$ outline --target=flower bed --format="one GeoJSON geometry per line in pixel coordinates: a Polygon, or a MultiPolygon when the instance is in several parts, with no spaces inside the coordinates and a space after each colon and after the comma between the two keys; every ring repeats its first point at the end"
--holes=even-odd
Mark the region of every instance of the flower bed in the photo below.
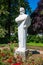
{"type": "Polygon", "coordinates": [[[14,51],[10,50],[6,48],[4,48],[3,50],[0,50],[0,65],[43,65],[43,58],[40,57],[36,57],[36,58],[31,57],[30,55],[32,55],[32,54],[29,54],[29,56],[27,57],[27,59],[24,61],[22,60],[22,57],[18,55],[14,56],[14,51]],[[30,56],[30,57],[29,57],[30,56]]]}
{"type": "Polygon", "coordinates": [[[4,49],[2,50],[0,50],[0,65],[22,65],[23,64],[22,59],[22,57],[18,55],[14,56],[14,54],[12,53],[15,53],[10,51],[12,50],[4,49]]]}

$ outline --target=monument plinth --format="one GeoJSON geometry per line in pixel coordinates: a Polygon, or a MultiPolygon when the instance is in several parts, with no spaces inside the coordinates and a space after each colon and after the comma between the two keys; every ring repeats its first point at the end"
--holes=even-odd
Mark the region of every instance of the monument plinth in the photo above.
{"type": "Polygon", "coordinates": [[[26,39],[27,33],[27,29],[30,25],[31,23],[29,15],[26,15],[25,12],[24,8],[22,6],[20,9],[20,14],[15,20],[18,24],[18,39],[19,43],[18,41],[19,46],[15,51],[15,53],[19,53],[21,55],[25,56],[27,51],[28,51],[26,48],[26,39]]]}

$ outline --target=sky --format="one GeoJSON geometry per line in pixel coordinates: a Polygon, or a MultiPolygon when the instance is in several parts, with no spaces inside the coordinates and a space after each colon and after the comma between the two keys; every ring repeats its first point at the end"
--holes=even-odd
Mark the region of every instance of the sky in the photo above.
{"type": "Polygon", "coordinates": [[[41,0],[28,0],[29,3],[32,10],[33,12],[37,7],[38,6],[37,3],[41,0]]]}

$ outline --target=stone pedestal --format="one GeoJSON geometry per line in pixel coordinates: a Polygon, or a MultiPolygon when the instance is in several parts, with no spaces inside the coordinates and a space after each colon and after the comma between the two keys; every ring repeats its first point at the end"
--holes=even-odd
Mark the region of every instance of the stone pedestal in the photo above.
{"type": "Polygon", "coordinates": [[[25,49],[25,51],[23,48],[21,49],[18,48],[15,52],[15,56],[17,54],[21,56],[23,61],[25,60],[28,55],[29,51],[29,49],[25,49]]]}

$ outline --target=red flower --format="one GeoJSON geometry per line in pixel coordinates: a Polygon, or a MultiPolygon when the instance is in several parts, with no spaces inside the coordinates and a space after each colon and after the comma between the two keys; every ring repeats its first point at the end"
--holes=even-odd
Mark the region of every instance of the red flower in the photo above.
{"type": "Polygon", "coordinates": [[[31,63],[34,65],[34,61],[31,63]]]}
{"type": "Polygon", "coordinates": [[[12,59],[8,59],[7,62],[12,63],[12,59]]]}
{"type": "Polygon", "coordinates": [[[0,54],[3,56],[5,56],[5,54],[3,53],[0,54]]]}
{"type": "Polygon", "coordinates": [[[21,65],[20,61],[19,63],[14,63],[10,65],[21,65]]]}

